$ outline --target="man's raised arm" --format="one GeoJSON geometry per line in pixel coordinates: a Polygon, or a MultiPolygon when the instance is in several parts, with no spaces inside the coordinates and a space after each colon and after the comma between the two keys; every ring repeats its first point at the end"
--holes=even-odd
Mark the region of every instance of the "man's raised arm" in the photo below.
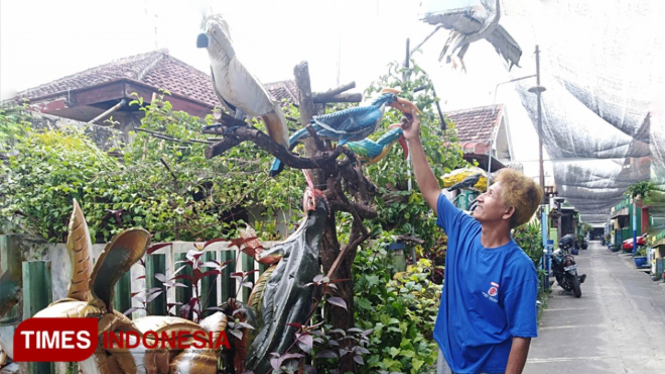
{"type": "Polygon", "coordinates": [[[412,120],[402,123],[402,127],[405,137],[408,141],[413,163],[415,177],[418,185],[425,199],[431,207],[436,215],[437,207],[438,198],[441,192],[436,178],[429,165],[424,152],[420,138],[420,124],[418,118],[414,115],[412,120]]]}

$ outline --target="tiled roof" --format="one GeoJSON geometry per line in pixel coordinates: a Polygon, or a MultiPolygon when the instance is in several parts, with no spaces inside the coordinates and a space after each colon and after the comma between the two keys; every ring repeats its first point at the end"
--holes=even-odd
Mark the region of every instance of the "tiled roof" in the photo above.
{"type": "Polygon", "coordinates": [[[285,98],[288,103],[298,104],[299,100],[297,87],[294,80],[287,80],[278,82],[264,84],[265,88],[270,92],[275,100],[279,102],[283,101],[285,98]]]}
{"type": "MultiPolygon", "coordinates": [[[[211,106],[219,105],[219,101],[213,90],[209,74],[201,71],[169,55],[167,48],[124,58],[62,78],[46,84],[20,92],[16,95],[17,99],[25,98],[34,99],[48,95],[66,92],[70,90],[80,89],[107,82],[123,79],[129,79],[147,84],[157,89],[165,89],[171,92],[211,106]]],[[[297,90],[294,81],[283,81],[264,85],[277,100],[285,99],[297,103],[297,90]]]]}
{"type": "Polygon", "coordinates": [[[488,143],[493,128],[498,125],[503,109],[503,104],[497,104],[493,113],[493,106],[486,106],[454,111],[446,112],[446,114],[455,124],[458,130],[458,136],[460,143],[479,143],[483,144],[488,143]]]}
{"type": "Polygon", "coordinates": [[[162,59],[164,55],[168,55],[168,50],[159,50],[151,52],[121,59],[71,75],[40,86],[17,93],[17,97],[31,99],[43,96],[87,87],[124,78],[140,81],[147,71],[154,67],[155,63],[162,59]]]}
{"type": "Polygon", "coordinates": [[[210,75],[184,63],[181,61],[170,56],[166,55],[157,65],[146,74],[142,81],[154,87],[167,89],[171,92],[214,106],[219,104],[219,100],[213,90],[210,75]]]}

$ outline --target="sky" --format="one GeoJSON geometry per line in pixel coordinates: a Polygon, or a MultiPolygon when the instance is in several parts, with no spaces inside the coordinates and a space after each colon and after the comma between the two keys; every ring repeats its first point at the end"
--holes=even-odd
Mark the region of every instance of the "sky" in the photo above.
{"type": "MultiPolygon", "coordinates": [[[[422,13],[421,0],[243,0],[227,1],[205,0],[187,1],[165,0],[116,0],[112,2],[87,1],[3,0],[0,4],[0,99],[10,98],[17,92],[121,58],[167,47],[171,55],[205,72],[209,71],[207,51],[195,47],[203,14],[210,11],[223,13],[230,25],[236,51],[246,66],[264,83],[292,79],[294,66],[304,60],[308,61],[313,91],[322,91],[353,81],[357,84],[356,92],[362,92],[368,84],[386,72],[387,63],[404,60],[407,37],[413,46],[421,42],[434,28],[419,20],[422,13]]],[[[433,80],[444,111],[493,104],[497,84],[516,77],[534,74],[533,45],[523,45],[522,66],[509,75],[492,46],[484,41],[473,43],[466,56],[467,73],[438,62],[438,56],[448,32],[442,29],[412,56],[429,74],[433,80]]],[[[512,86],[500,85],[496,93],[496,103],[506,103],[515,159],[523,162],[526,174],[538,176],[538,137],[512,86]]]]}

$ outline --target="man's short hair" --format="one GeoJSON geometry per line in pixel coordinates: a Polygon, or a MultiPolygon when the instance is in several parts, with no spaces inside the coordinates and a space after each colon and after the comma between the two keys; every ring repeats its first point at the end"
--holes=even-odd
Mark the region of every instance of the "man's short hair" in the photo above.
{"type": "Polygon", "coordinates": [[[540,187],[531,179],[520,172],[513,169],[506,168],[500,170],[495,182],[501,182],[502,186],[502,198],[505,205],[514,207],[515,211],[511,218],[510,223],[511,228],[515,228],[529,221],[543,199],[543,193],[540,187]]]}

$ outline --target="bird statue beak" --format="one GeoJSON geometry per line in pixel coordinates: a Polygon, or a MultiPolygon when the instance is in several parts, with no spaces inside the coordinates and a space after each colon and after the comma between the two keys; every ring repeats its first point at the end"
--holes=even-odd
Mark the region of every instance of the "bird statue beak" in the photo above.
{"type": "Polygon", "coordinates": [[[398,139],[398,141],[404,152],[404,157],[405,161],[407,159],[409,155],[409,151],[405,138],[402,136],[401,135],[398,139]]]}
{"type": "MultiPolygon", "coordinates": [[[[409,151],[408,146],[404,137],[404,136],[401,135],[398,139],[398,141],[403,150],[404,154],[404,159],[408,159],[409,151]]],[[[389,126],[389,129],[397,128],[401,128],[401,123],[397,123],[389,126]]]]}
{"type": "Polygon", "coordinates": [[[202,33],[198,35],[197,42],[197,48],[207,48],[209,44],[209,40],[208,36],[204,33],[202,33]]]}
{"type": "Polygon", "coordinates": [[[384,88],[383,90],[382,88],[381,94],[390,93],[394,93],[392,94],[398,95],[402,93],[402,92],[400,89],[396,88],[384,88]]]}
{"type": "Polygon", "coordinates": [[[422,113],[416,106],[416,105],[409,101],[405,99],[401,98],[398,97],[396,101],[395,101],[388,105],[402,112],[403,113],[407,113],[411,115],[415,113],[422,114],[422,113]]]}

